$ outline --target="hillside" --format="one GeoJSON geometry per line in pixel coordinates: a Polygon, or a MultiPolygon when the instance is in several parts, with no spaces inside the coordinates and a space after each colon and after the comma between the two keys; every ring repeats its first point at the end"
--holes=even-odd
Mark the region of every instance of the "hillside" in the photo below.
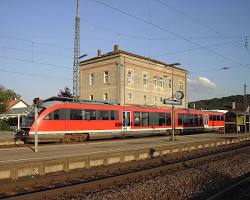
{"type": "MultiPolygon", "coordinates": [[[[201,100],[193,102],[189,102],[189,108],[193,108],[194,103],[196,108],[197,109],[201,109],[201,108],[206,110],[213,109],[227,109],[231,108],[232,104],[232,102],[236,102],[236,110],[243,110],[244,106],[244,96],[242,95],[234,95],[232,96],[225,97],[219,98],[215,98],[207,100],[201,100]]],[[[248,105],[250,105],[250,94],[247,95],[248,105]]]]}

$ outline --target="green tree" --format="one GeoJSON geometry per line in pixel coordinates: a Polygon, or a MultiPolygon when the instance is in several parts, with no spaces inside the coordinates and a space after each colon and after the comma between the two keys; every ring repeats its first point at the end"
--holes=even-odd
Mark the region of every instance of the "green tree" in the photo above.
{"type": "Polygon", "coordinates": [[[67,97],[72,98],[73,96],[69,88],[67,87],[65,87],[64,90],[60,90],[58,94],[58,97],[67,97]]]}
{"type": "Polygon", "coordinates": [[[10,89],[6,89],[3,85],[0,85],[0,114],[5,112],[7,109],[8,101],[12,100],[16,98],[19,99],[21,96],[20,95],[15,93],[14,91],[10,89]]]}

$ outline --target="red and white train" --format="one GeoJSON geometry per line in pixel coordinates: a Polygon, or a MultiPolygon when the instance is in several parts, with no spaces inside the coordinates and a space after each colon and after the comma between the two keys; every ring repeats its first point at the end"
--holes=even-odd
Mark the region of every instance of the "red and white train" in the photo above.
{"type": "MultiPolygon", "coordinates": [[[[110,138],[132,136],[140,136],[164,134],[166,135],[171,134],[172,127],[171,122],[172,110],[166,109],[143,107],[132,107],[85,101],[75,101],[65,98],[52,97],[44,101],[38,109],[37,126],[36,130],[39,138],[39,142],[44,141],[68,141],[72,140],[76,141],[80,141],[103,138],[110,138]]],[[[213,111],[189,110],[175,110],[174,115],[174,125],[176,134],[205,132],[214,131],[222,131],[224,128],[224,113],[213,111]]],[[[16,137],[26,141],[33,141],[35,133],[34,110],[32,110],[28,115],[23,117],[21,121],[21,128],[16,137]]]]}

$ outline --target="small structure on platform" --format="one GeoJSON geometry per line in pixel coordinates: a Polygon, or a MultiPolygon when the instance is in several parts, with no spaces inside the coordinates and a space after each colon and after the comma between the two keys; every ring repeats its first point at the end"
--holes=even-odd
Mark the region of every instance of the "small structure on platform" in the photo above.
{"type": "Polygon", "coordinates": [[[249,112],[240,111],[230,110],[232,111],[228,111],[225,115],[225,132],[228,133],[249,133],[250,131],[250,116],[249,112]]]}

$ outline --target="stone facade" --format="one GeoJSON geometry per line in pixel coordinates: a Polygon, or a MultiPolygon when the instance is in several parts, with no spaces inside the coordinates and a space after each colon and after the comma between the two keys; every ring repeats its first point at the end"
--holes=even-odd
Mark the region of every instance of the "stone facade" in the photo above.
{"type": "Polygon", "coordinates": [[[146,106],[169,107],[171,106],[163,104],[163,99],[170,98],[172,97],[172,75],[173,77],[173,95],[177,90],[182,90],[185,95],[181,105],[177,108],[187,108],[187,71],[183,69],[152,59],[151,59],[121,50],[115,44],[114,51],[103,55],[102,56],[99,49],[96,57],[80,62],[80,99],[97,100],[108,100],[121,105],[135,105],[146,106]]]}

